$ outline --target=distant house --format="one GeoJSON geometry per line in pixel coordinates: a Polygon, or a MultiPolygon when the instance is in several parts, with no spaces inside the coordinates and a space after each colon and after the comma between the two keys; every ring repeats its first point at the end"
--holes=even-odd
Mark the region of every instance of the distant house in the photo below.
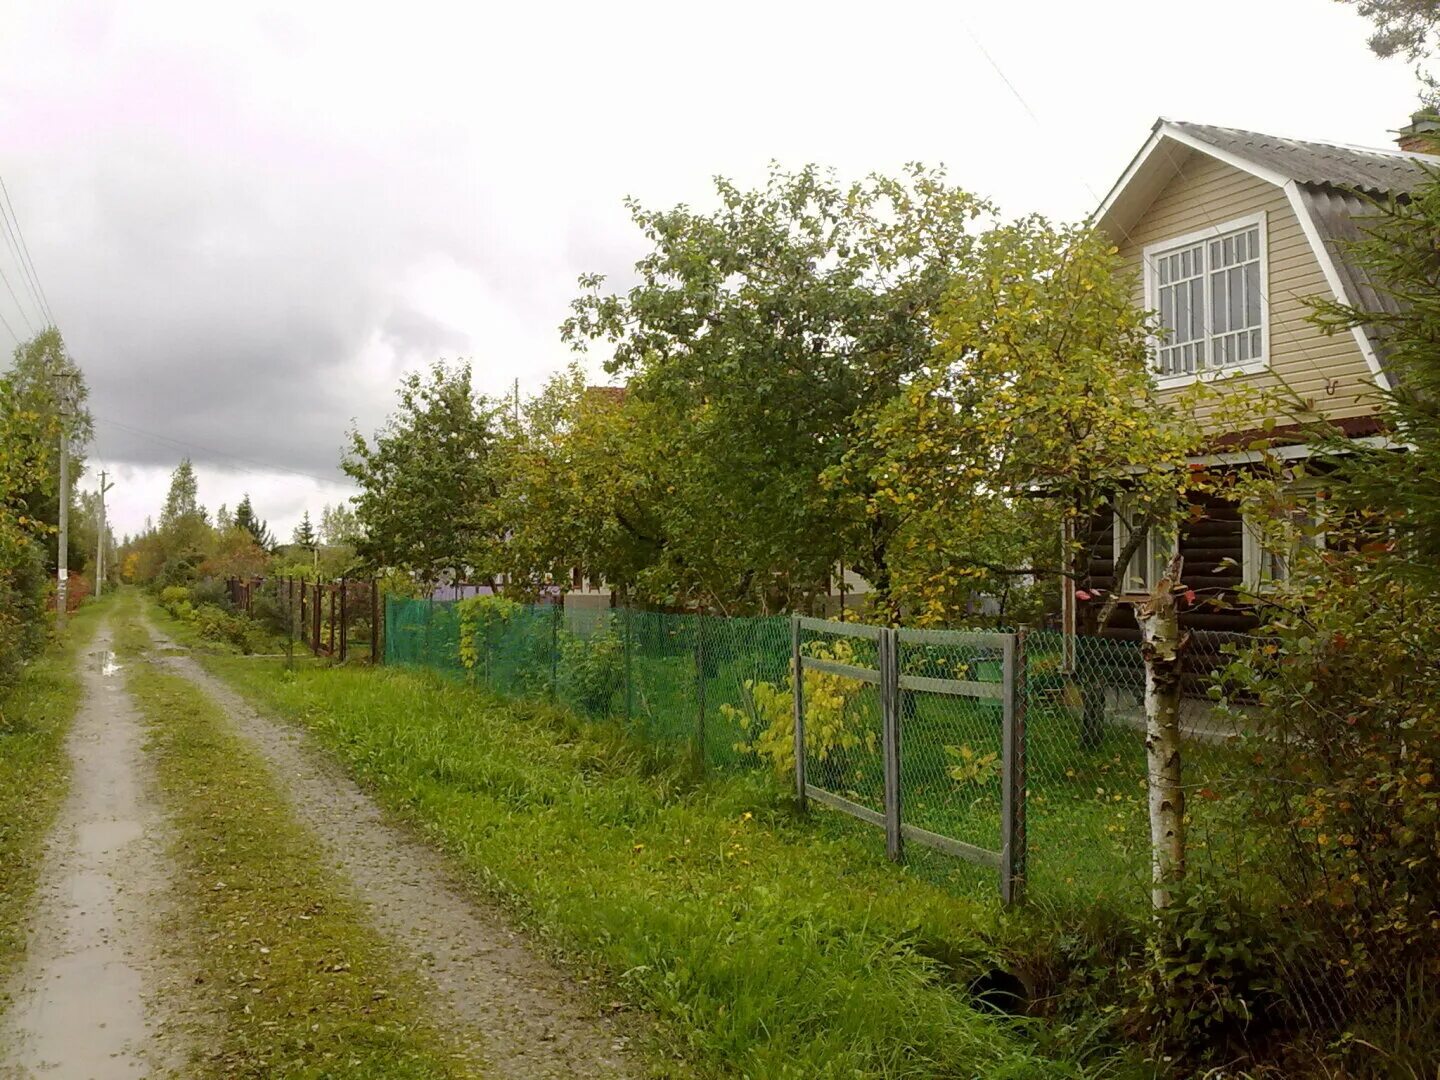
{"type": "MultiPolygon", "coordinates": [[[[1367,209],[1363,196],[1409,193],[1440,160],[1415,149],[1430,125],[1416,122],[1402,133],[1399,148],[1364,148],[1285,138],[1222,127],[1161,119],[1094,215],[1137,275],[1135,303],[1158,313],[1165,332],[1153,348],[1156,381],[1163,391],[1217,376],[1237,376],[1264,386],[1283,384],[1302,398],[1313,417],[1329,420],[1353,439],[1384,439],[1374,401],[1375,388],[1389,387],[1382,347],[1363,329],[1328,336],[1308,321],[1304,298],[1318,295],[1365,306],[1390,304],[1346,257],[1340,242],[1357,236],[1367,209]]],[[[1128,536],[1123,498],[1090,550],[1089,572],[1096,589],[1148,595],[1176,547],[1185,557],[1185,583],[1224,595],[1286,574],[1285,553],[1265,552],[1233,503],[1211,500],[1174,536],[1146,536],[1121,581],[1115,581],[1115,561],[1128,536]]],[[[1199,605],[1184,611],[1182,622],[1200,643],[1257,625],[1253,610],[1199,605]]],[[[1256,455],[1244,449],[1258,433],[1216,431],[1215,454],[1195,460],[1211,466],[1241,468],[1256,455]]],[[[1311,454],[1295,424],[1267,433],[1276,455],[1295,460],[1311,454]]],[[[1132,610],[1122,603],[1101,632],[1118,637],[1139,637],[1132,610]]],[[[1081,608],[1067,585],[1063,619],[1073,633],[1081,608]]]]}

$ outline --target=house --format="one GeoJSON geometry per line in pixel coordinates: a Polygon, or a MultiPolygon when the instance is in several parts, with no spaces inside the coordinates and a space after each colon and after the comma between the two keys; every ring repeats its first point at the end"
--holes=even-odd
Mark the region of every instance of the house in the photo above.
{"type": "MultiPolygon", "coordinates": [[[[1399,147],[1372,149],[1287,138],[1162,118],[1093,216],[1096,226],[1111,237],[1125,262],[1137,272],[1135,303],[1157,313],[1166,333],[1154,346],[1155,375],[1161,391],[1212,378],[1236,376],[1262,386],[1284,386],[1304,401],[1307,420],[1326,419],[1354,439],[1383,439],[1375,403],[1375,389],[1389,387],[1382,349],[1366,330],[1327,335],[1308,321],[1304,298],[1318,295],[1365,306],[1391,303],[1371,287],[1362,270],[1347,260],[1341,241],[1358,236],[1367,210],[1365,195],[1403,195],[1422,182],[1440,158],[1416,150],[1440,124],[1417,118],[1402,132],[1399,147]]],[[[1149,593],[1176,545],[1185,557],[1185,583],[1224,595],[1285,573],[1285,559],[1262,549],[1235,506],[1217,499],[1202,507],[1177,537],[1146,536],[1120,582],[1114,581],[1115,559],[1127,539],[1125,507],[1093,539],[1088,566],[1092,587],[1136,595],[1149,593]]],[[[1254,628],[1258,616],[1244,605],[1228,610],[1196,605],[1181,616],[1204,657],[1228,634],[1254,628]]],[[[1243,468],[1248,457],[1243,433],[1216,431],[1215,454],[1196,461],[1212,466],[1243,468]]],[[[1290,459],[1310,454],[1297,425],[1282,424],[1271,433],[1275,453],[1290,459]]],[[[1101,632],[1114,637],[1139,638],[1132,609],[1122,603],[1101,632]]],[[[1086,612],[1067,587],[1063,618],[1072,633],[1086,612]]]]}

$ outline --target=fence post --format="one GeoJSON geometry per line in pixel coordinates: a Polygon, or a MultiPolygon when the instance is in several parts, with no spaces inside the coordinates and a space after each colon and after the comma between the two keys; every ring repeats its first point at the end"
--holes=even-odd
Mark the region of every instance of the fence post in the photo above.
{"type": "Polygon", "coordinates": [[[379,578],[372,578],[371,583],[371,665],[376,665],[382,663],[382,645],[380,611],[381,611],[379,578]]]}
{"type": "Polygon", "coordinates": [[[322,587],[317,579],[315,586],[314,601],[312,615],[312,652],[317,659],[320,654],[324,601],[322,587]]]}
{"type": "Polygon", "coordinates": [[[702,610],[697,615],[695,660],[696,664],[697,718],[694,750],[698,761],[703,766],[705,761],[706,693],[706,681],[705,674],[706,664],[705,635],[706,617],[702,610]]]}
{"type": "Polygon", "coordinates": [[[336,653],[336,589],[333,584],[328,586],[329,598],[329,619],[328,652],[333,660],[336,653]]]}
{"type": "Polygon", "coordinates": [[[340,616],[339,635],[340,641],[339,658],[342,663],[346,661],[348,649],[348,584],[346,575],[342,575],[340,582],[340,616]]]}
{"type": "Polygon", "coordinates": [[[309,629],[308,598],[308,586],[303,580],[299,582],[298,633],[299,640],[302,645],[308,645],[309,629]]]}
{"type": "Polygon", "coordinates": [[[633,610],[628,603],[622,610],[622,617],[624,621],[624,667],[625,689],[625,713],[627,722],[633,721],[633,610]]]}
{"type": "Polygon", "coordinates": [[[1006,906],[1018,905],[1024,898],[1026,869],[1026,764],[1025,708],[1028,685],[1027,663],[1025,645],[1026,635],[1023,629],[1017,634],[1010,636],[1006,643],[1004,661],[1002,757],[1002,858],[1000,888],[1002,901],[1006,906]]]}
{"type": "Polygon", "coordinates": [[[792,614],[792,692],[794,719],[794,737],[796,796],[800,810],[804,811],[806,807],[806,771],[803,673],[801,654],[801,629],[800,616],[792,614]]]}
{"type": "Polygon", "coordinates": [[[552,603],[550,665],[551,669],[550,686],[549,685],[551,702],[558,701],[558,662],[559,642],[558,635],[561,616],[564,602],[562,593],[560,601],[552,603]]]}
{"type": "Polygon", "coordinates": [[[882,717],[882,738],[886,848],[887,857],[896,862],[903,860],[904,847],[901,829],[901,755],[899,661],[898,635],[896,630],[888,628],[881,631],[877,646],[882,717]]]}

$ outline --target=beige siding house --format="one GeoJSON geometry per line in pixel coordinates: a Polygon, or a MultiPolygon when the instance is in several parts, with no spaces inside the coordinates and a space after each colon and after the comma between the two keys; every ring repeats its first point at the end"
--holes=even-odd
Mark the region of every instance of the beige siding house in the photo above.
{"type": "MultiPolygon", "coordinates": [[[[1293,460],[1308,455],[1298,421],[1331,420],[1353,439],[1384,439],[1377,414],[1378,392],[1389,387],[1381,346],[1364,329],[1327,334],[1309,322],[1305,299],[1316,296],[1382,309],[1393,305],[1347,257],[1343,241],[1359,235],[1373,196],[1405,195],[1440,166],[1440,158],[1406,148],[1372,149],[1297,140],[1233,129],[1161,119],[1094,216],[1136,275],[1135,303],[1157,314],[1162,331],[1152,347],[1156,378],[1161,390],[1225,378],[1287,391],[1297,407],[1277,420],[1272,451],[1293,460]]],[[[1265,551],[1235,506],[1216,496],[1200,507],[1178,536],[1148,537],[1118,582],[1114,564],[1129,532],[1123,508],[1093,536],[1086,594],[1146,594],[1177,547],[1185,557],[1186,582],[1223,602],[1194,605],[1182,617],[1198,643],[1255,626],[1255,615],[1237,600],[1284,572],[1285,559],[1265,551]]],[[[1203,462],[1244,468],[1247,451],[1216,423],[1217,451],[1203,462]]],[[[1139,637],[1129,606],[1120,604],[1103,632],[1117,637],[1139,637]]],[[[1066,587],[1065,623],[1072,630],[1087,606],[1073,602],[1066,587]]],[[[1246,430],[1253,432],[1266,417],[1256,416],[1246,430]]]]}
{"type": "Polygon", "coordinates": [[[1159,313],[1168,335],[1156,345],[1156,375],[1162,388],[1210,378],[1238,377],[1266,386],[1288,389],[1312,415],[1346,421],[1358,434],[1375,408],[1375,388],[1387,386],[1377,347],[1363,331],[1328,336],[1309,323],[1304,298],[1316,296],[1366,303],[1379,300],[1336,242],[1355,235],[1366,212],[1364,196],[1407,192],[1425,176],[1426,166],[1440,166],[1440,158],[1400,149],[1368,149],[1295,140],[1234,129],[1161,120],[1099,209],[1095,220],[1137,272],[1136,303],[1159,313]]]}

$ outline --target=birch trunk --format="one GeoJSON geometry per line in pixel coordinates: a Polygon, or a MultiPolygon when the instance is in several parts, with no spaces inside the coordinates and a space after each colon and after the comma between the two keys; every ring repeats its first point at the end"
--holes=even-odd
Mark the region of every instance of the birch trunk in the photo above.
{"type": "Polygon", "coordinates": [[[1146,738],[1149,814],[1152,849],[1152,904],[1157,911],[1169,907],[1172,887],[1183,878],[1185,869],[1184,812],[1179,715],[1182,679],[1182,654],[1186,641],[1179,629],[1176,601],[1183,561],[1177,554],[1149,599],[1136,610],[1143,638],[1142,652],[1146,673],[1146,738]]]}

